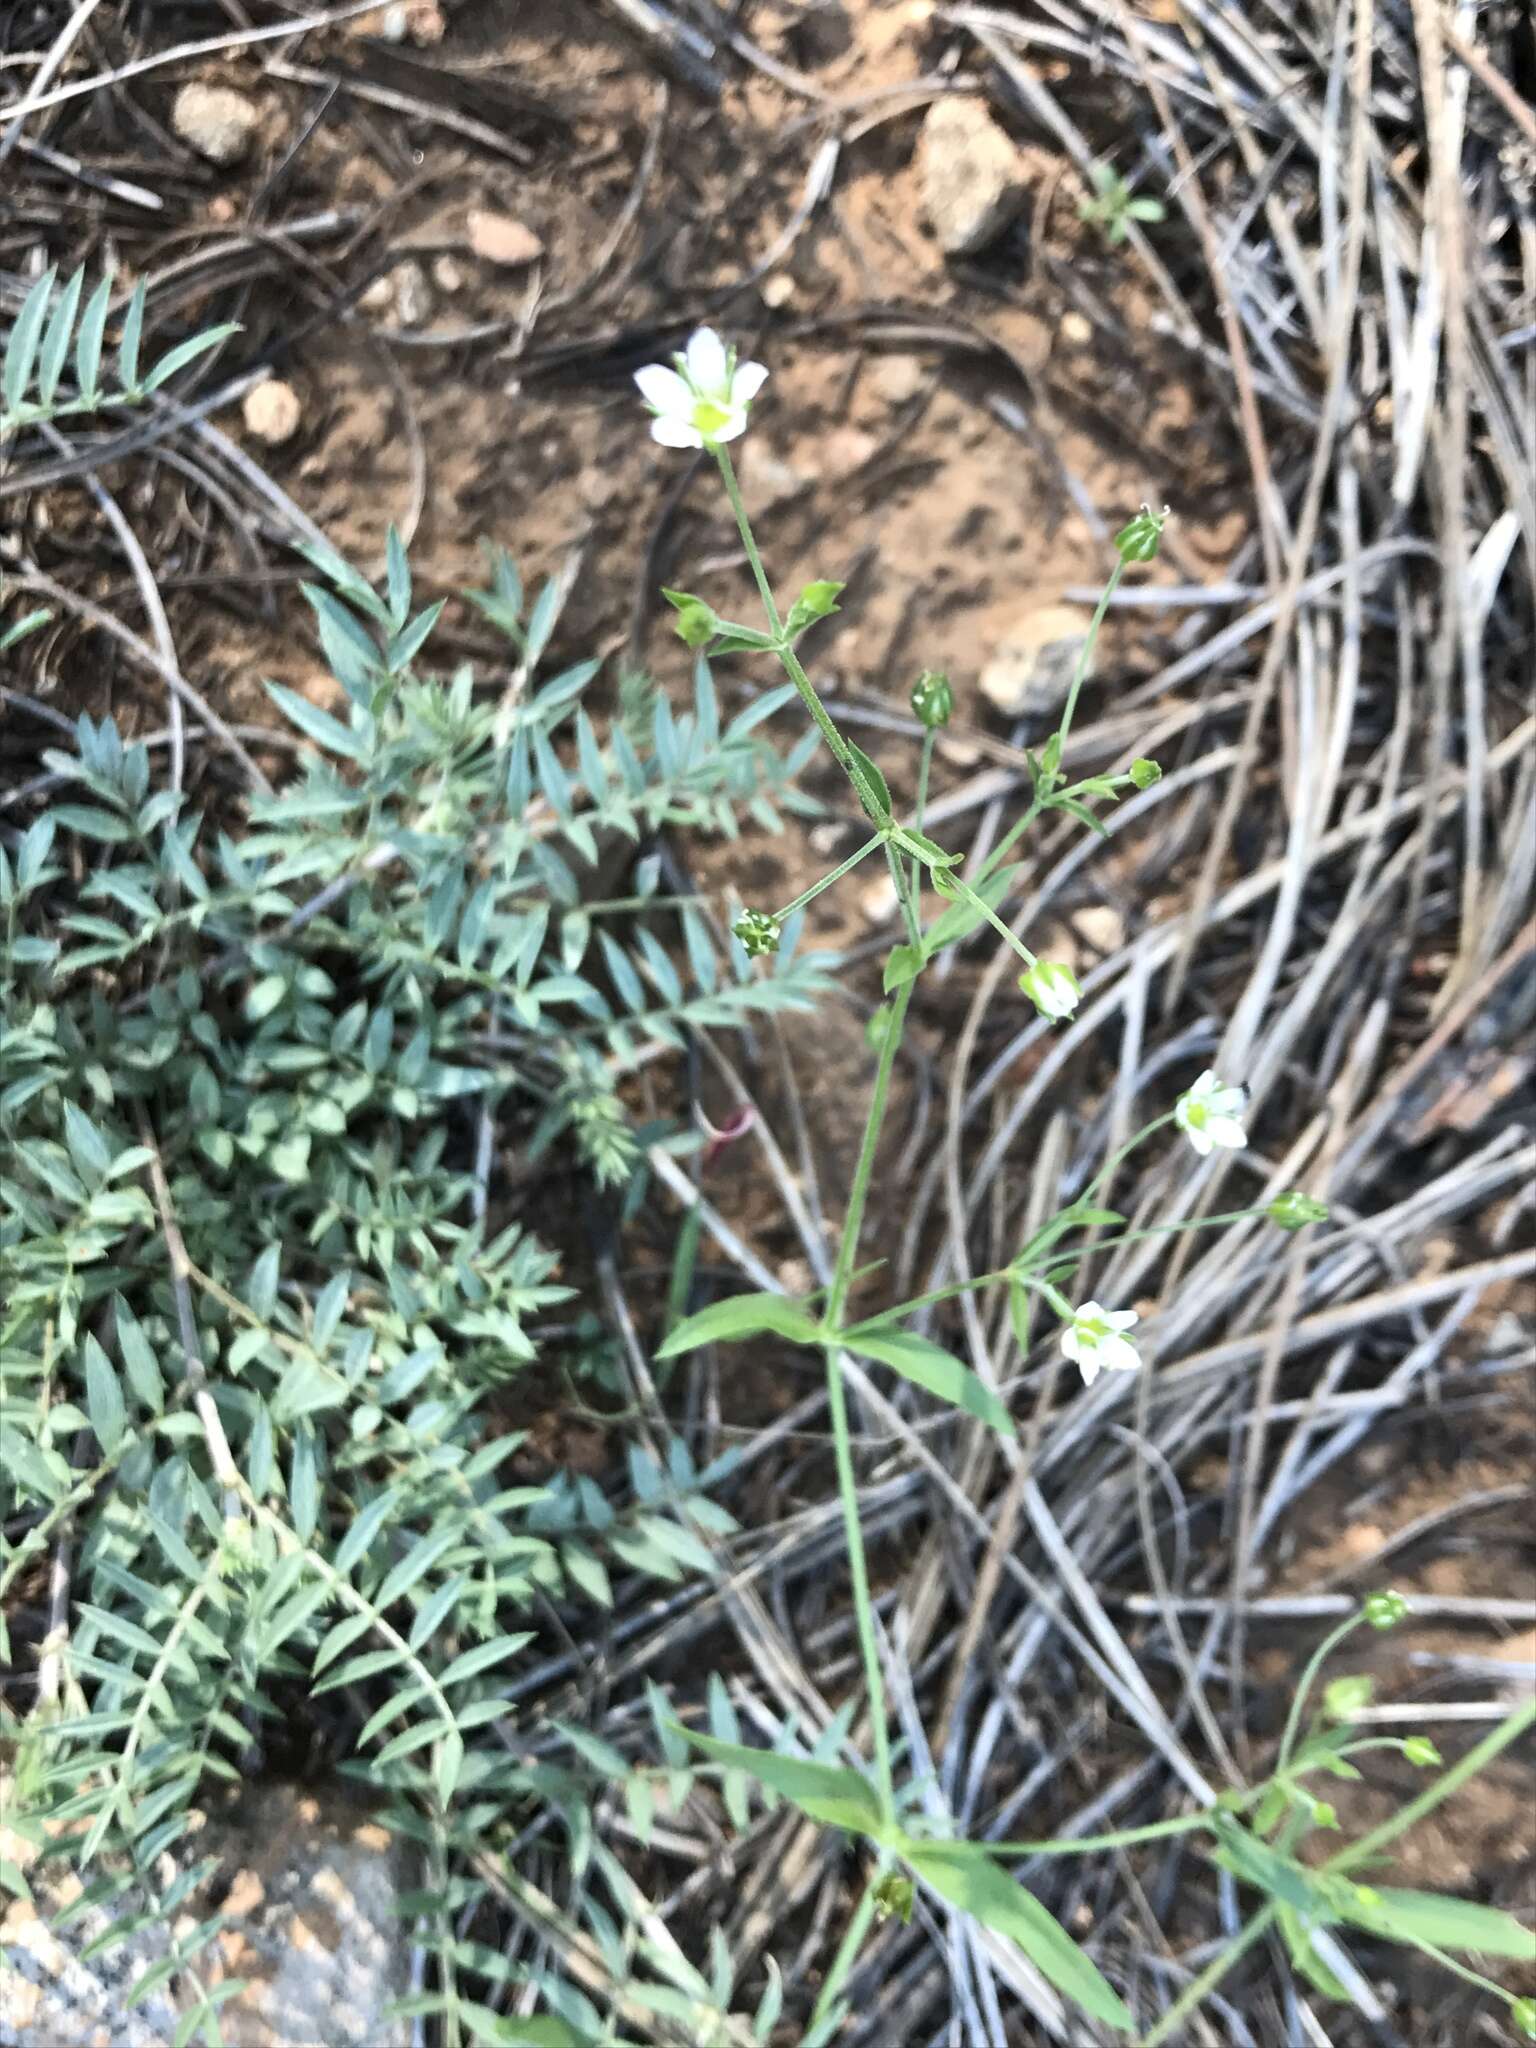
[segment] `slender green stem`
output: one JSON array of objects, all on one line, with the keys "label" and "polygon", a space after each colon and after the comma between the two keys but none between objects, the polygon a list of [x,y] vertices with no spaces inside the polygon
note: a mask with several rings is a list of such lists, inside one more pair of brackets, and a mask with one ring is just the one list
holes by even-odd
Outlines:
[{"label": "slender green stem", "polygon": [[825,875],[786,906],[772,913],[774,920],[781,924],[802,907],[834,884],[864,860],[882,841],[883,835],[877,834],[868,840],[836,868]]},{"label": "slender green stem", "polygon": [[996,871],[1008,853],[1040,815],[1044,807],[1043,801],[1037,796],[1031,802],[1025,813],[1011,826],[986,859],[972,881],[978,887]]},{"label": "slender green stem", "polygon": [[813,2031],[831,2009],[849,1976],[874,1917],[876,1892],[882,1873],[878,1868],[867,1884],[839,1946],[828,1974],[822,1985],[809,2019],[809,2029]]},{"label": "slender green stem", "polygon": [[921,747],[916,790],[914,824],[916,830],[923,830],[931,767],[937,734],[935,728],[925,727]]},{"label": "slender green stem", "polygon": [[959,896],[984,917],[1000,934],[1012,950],[1023,959],[1027,969],[1036,965],[1036,957],[1023,943],[1012,930],[977,893],[975,888],[961,877],[951,875]]},{"label": "slender green stem", "polygon": [[1153,2029],[1143,2037],[1140,2048],[1161,2048],[1161,2044],[1170,2039],[1245,1953],[1265,1935],[1277,1917],[1277,1907],[1270,1903],[1260,1910],[1255,1916],[1190,1983]]},{"label": "slender green stem", "polygon": [[1331,1872],[1348,1871],[1373,1858],[1380,1850],[1441,1803],[1536,1723],[1536,1698],[1526,1702],[1431,1785],[1389,1819],[1329,1860],[1324,1868]]},{"label": "slender green stem", "polygon": [[782,631],[782,624],[774,596],[752,530],[731,459],[726,448],[719,444],[712,444],[713,449],[771,630],[777,635]]},{"label": "slender green stem", "polygon": [[1365,1618],[1363,1610],[1357,1610],[1338,1625],[1322,1640],[1304,1668],[1287,1716],[1278,1753],[1277,1772],[1283,1771],[1291,1756],[1299,1730],[1307,1698],[1325,1661],[1345,1638],[1355,1630]]},{"label": "slender green stem", "polygon": [[[845,1392],[836,1344],[826,1347],[828,1397],[858,1631],[868,1690],[878,1786],[887,1816],[894,1811],[894,1786],[883,1685],[858,1503]],[[850,1288],[895,1059],[915,983],[909,982],[898,991],[881,1048],[871,1098],[825,1312],[827,1324],[834,1329],[840,1323]]]},{"label": "slender green stem", "polygon": [[1015,1858],[1030,1855],[1061,1855],[1094,1853],[1162,1839],[1212,1827],[1210,1811],[1100,1835],[1027,1841],[993,1841],[985,1839],[945,1847],[988,1856]]},{"label": "slender green stem", "polygon": [[[936,729],[926,726],[923,732],[917,780],[914,820],[914,829],[920,833],[923,829],[931,767],[936,739]],[[915,902],[920,891],[921,881],[918,863],[915,858],[911,861],[909,886]]]},{"label": "slender green stem", "polygon": [[900,860],[892,843],[888,838],[885,843],[888,864],[895,890],[902,909],[909,942],[913,947],[920,947],[922,934],[919,912],[919,886],[916,873],[917,863],[913,861],[911,875]]},{"label": "slender green stem", "polygon": [[1075,669],[1061,721],[1057,730],[1059,742],[1056,757],[1058,761],[1065,750],[1082,685],[1091,667],[1101,626],[1110,604],[1124,574],[1125,560],[1121,556],[1116,562],[1091,620],[1089,631]]},{"label": "slender green stem", "polygon": [[1142,1128],[1114,1153],[1110,1156],[1078,1199],[1082,1203],[1087,1203],[1110,1178],[1122,1162],[1150,1136],[1174,1120],[1174,1112],[1169,1111],[1161,1115]]},{"label": "slender green stem", "polygon": [[784,630],[728,452],[723,445],[714,444],[714,452],[765,611],[778,643],[776,651],[784,669],[833,754],[848,776],[862,804],[865,800],[865,788],[850,746],[830,716],[792,646],[782,637]]}]

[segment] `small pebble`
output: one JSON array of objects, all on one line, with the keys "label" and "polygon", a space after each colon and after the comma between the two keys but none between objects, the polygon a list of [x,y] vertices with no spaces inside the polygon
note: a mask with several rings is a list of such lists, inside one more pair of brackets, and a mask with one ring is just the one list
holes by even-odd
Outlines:
[{"label": "small pebble", "polygon": [[453,295],[462,289],[465,282],[465,274],[461,265],[450,254],[436,257],[432,265],[432,279],[437,288],[447,295]]},{"label": "small pebble", "polygon": [[395,317],[399,325],[405,328],[417,328],[425,326],[431,316],[432,300],[426,277],[420,264],[412,261],[398,265],[392,274]]},{"label": "small pebble", "polygon": [[980,692],[1006,716],[1049,717],[1066,702],[1073,672],[1086,638],[1087,622],[1080,610],[1059,604],[1031,607],[1005,629],[979,678]]},{"label": "small pebble", "polygon": [[524,223],[511,216],[479,209],[469,212],[467,223],[468,240],[473,253],[484,260],[502,267],[513,268],[528,265],[544,253],[544,244],[540,237]]},{"label": "small pebble", "polygon": [[780,309],[795,297],[797,288],[794,278],[787,273],[780,271],[771,275],[763,281],[759,288],[761,299],[771,309]]},{"label": "small pebble", "polygon": [[1080,313],[1074,310],[1064,314],[1060,322],[1059,331],[1063,339],[1074,346],[1085,345],[1093,339],[1092,323]]},{"label": "small pebble", "polygon": [[279,446],[290,440],[298,428],[301,418],[301,403],[292,386],[281,380],[269,378],[252,388],[243,401],[242,413],[246,428],[254,438],[270,446]]},{"label": "small pebble", "polygon": [[177,136],[206,159],[221,166],[233,165],[245,157],[251,145],[259,119],[257,107],[244,95],[227,87],[213,87],[194,82],[181,87],[172,106],[172,127]]}]

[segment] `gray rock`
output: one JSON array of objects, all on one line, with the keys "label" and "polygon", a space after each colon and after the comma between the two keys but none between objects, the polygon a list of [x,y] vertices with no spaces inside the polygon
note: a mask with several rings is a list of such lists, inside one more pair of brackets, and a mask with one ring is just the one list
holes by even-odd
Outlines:
[{"label": "gray rock", "polygon": [[1023,160],[1014,144],[976,99],[957,95],[939,100],[925,116],[919,144],[919,169],[923,208],[946,255],[977,253],[997,238],[1017,214],[1026,194]]},{"label": "gray rock", "polygon": [[[393,1903],[409,1879],[396,1843],[349,1793],[331,1788],[318,1797],[286,1785],[252,1786],[233,1809],[205,1822],[182,1845],[189,1862],[215,1857],[218,1869],[183,1905],[173,1931],[182,1937],[216,1910],[228,1923],[195,1961],[205,1987],[238,1977],[246,1986],[219,2009],[220,2029],[231,2048],[409,2048],[410,2022],[384,2020],[385,2007],[408,1990],[409,1939]],[[127,2003],[134,1983],[167,1952],[166,1929],[153,1926],[97,1958],[82,1962],[79,1952],[109,1925],[109,1912],[96,1908],[56,1930],[48,1924],[81,1894],[81,1878],[51,1860],[30,1869],[34,1900],[11,1901],[0,1920],[0,2048],[165,2048],[194,1998],[176,1978],[134,2006]],[[118,1902],[118,1915],[138,1909],[132,1898]]]},{"label": "gray rock", "polygon": [[395,318],[402,328],[411,329],[425,326],[431,316],[433,302],[425,271],[419,262],[408,261],[397,266],[392,272]]},{"label": "gray rock", "polygon": [[192,82],[181,88],[172,106],[172,127],[177,136],[209,161],[224,167],[238,163],[247,155],[258,125],[259,113],[255,104],[239,91]]},{"label": "gray rock", "polygon": [[980,690],[999,711],[1010,717],[1050,717],[1064,705],[1076,665],[1087,639],[1087,625],[1082,612],[1065,605],[1053,604],[1030,608],[1006,628],[979,679]]}]

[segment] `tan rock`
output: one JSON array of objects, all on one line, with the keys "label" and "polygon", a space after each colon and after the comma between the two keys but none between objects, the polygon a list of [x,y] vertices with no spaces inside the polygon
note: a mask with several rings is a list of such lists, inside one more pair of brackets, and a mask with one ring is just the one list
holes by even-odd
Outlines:
[{"label": "tan rock", "polygon": [[982,694],[1006,716],[1050,717],[1065,704],[1073,673],[1086,639],[1088,618],[1079,610],[1060,603],[1031,607],[1005,629],[978,680]]},{"label": "tan rock", "polygon": [[923,208],[946,255],[975,254],[995,240],[1016,216],[1026,194],[1023,161],[1016,146],[977,99],[957,94],[940,99],[926,115],[917,150]]},{"label": "tan rock", "polygon": [[770,509],[795,497],[815,481],[815,477],[775,454],[763,439],[748,436],[742,447],[740,460],[747,497],[755,507]]},{"label": "tan rock", "polygon": [[281,380],[269,377],[254,387],[243,400],[242,414],[247,431],[256,439],[270,446],[279,446],[290,440],[300,425],[302,410],[299,398],[292,386]]},{"label": "tan rock", "polygon": [[1088,905],[1073,914],[1072,922],[1079,939],[1094,957],[1109,957],[1118,952],[1125,942],[1125,922],[1120,912],[1109,904]]},{"label": "tan rock", "polygon": [[173,104],[171,122],[175,134],[206,159],[223,167],[241,161],[249,151],[259,120],[258,109],[250,99],[235,90],[193,82],[181,87]]},{"label": "tan rock", "polygon": [[472,209],[466,222],[469,245],[475,255],[500,267],[512,268],[525,266],[543,255],[545,245],[539,236],[523,222],[509,215],[482,209]]},{"label": "tan rock", "polygon": [[777,310],[789,303],[795,297],[797,288],[794,278],[786,272],[781,271],[773,274],[763,281],[759,288],[760,295],[764,303],[772,309]]},{"label": "tan rock", "polygon": [[923,389],[928,377],[922,361],[910,355],[896,354],[883,357],[870,367],[865,380],[870,390],[888,406],[897,407],[909,401]]},{"label": "tan rock", "polygon": [[899,900],[894,882],[888,871],[878,875],[860,890],[858,899],[861,912],[868,924],[881,926],[896,915]]}]

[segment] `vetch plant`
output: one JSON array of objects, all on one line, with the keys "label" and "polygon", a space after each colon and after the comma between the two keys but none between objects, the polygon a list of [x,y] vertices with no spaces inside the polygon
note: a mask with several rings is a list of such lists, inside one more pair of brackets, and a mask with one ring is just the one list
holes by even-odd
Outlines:
[{"label": "vetch plant", "polygon": [[[661,1587],[715,1568],[710,1545],[736,1525],[714,1497],[730,1461],[697,1470],[682,1440],[631,1450],[624,1476],[518,1483],[506,1468],[526,1440],[497,1411],[511,1381],[569,1356],[557,1326],[574,1290],[558,1269],[561,1196],[631,1214],[645,1196],[652,1154],[689,1154],[707,1134],[640,1111],[630,1077],[701,1034],[813,1003],[829,967],[783,931],[768,974],[753,973],[694,896],[664,889],[657,837],[731,834],[804,801],[762,724],[790,690],[728,718],[702,659],[687,710],[658,697],[625,720],[594,720],[586,703],[599,663],[549,664],[559,586],[530,595],[503,554],[475,602],[515,647],[522,683],[508,714],[463,665],[445,675],[430,666],[440,604],[416,605],[405,551],[392,534],[383,593],[333,552],[316,550],[307,595],[342,695],[335,712],[272,682],[271,699],[302,745],[299,770],[273,793],[207,817],[111,722],[78,721],[74,745],[45,752],[31,821],[0,820],[0,1656],[17,1674],[0,1705],[0,1737],[17,1758],[7,1824],[70,1864],[117,1920],[103,1948],[178,1912],[196,1873],[162,1879],[212,1787],[241,1780],[301,1685],[326,1707],[344,1756],[426,1860],[413,1914],[430,1977],[411,2008],[448,2044],[517,2038],[469,1992],[499,1961],[455,1931],[486,1893],[475,1868],[488,1832],[557,1820],[579,1869],[593,1834],[583,1783],[510,1754],[505,1692],[544,1615],[579,1634],[620,1596],[621,1574]],[[176,1974],[189,2003],[180,2040],[217,2039],[222,1984],[205,1970],[217,1915],[179,1935],[140,1993]],[[520,2038],[585,2044],[602,2028],[551,1969],[539,1989],[557,2013]],[[731,1983],[690,1979],[700,2041],[723,2037]],[[14,1611],[39,1573],[56,1591],[45,1642]],[[505,1171],[529,1162],[537,1215]],[[0,1859],[0,1891],[27,1892],[26,1874]],[[659,1968],[643,1943],[624,1967]]]},{"label": "vetch plant", "polygon": [[[1167,515],[1145,507],[1116,535],[1117,563],[1095,612],[1058,727],[1030,764],[1031,801],[974,872],[923,829],[934,741],[954,708],[950,680],[925,670],[910,697],[922,736],[911,808],[897,800],[878,765],[838,728],[799,653],[803,636],[834,609],[841,584],[819,579],[781,605],[763,563],[726,443],[738,436],[764,373],[752,364],[745,392],[731,352],[707,331],[676,362],[638,373],[662,442],[701,448],[715,461],[762,604],[765,625],[727,620],[696,595],[669,589],[679,635],[693,648],[769,655],[779,662],[870,826],[856,852],[782,908],[745,909],[734,930],[751,957],[771,957],[784,922],[870,857],[884,860],[895,885],[906,934],[885,965],[886,998],[867,1031],[876,1069],[830,1284],[815,1301],[759,1292],[716,1301],[670,1329],[659,1357],[763,1334],[819,1353],[823,1363],[872,1756],[853,1767],[824,1755],[749,1748],[716,1721],[710,1733],[667,1721],[658,1732],[673,1768],[691,1752],[713,1765],[738,1804],[743,1781],[865,1844],[868,1883],[811,2017],[807,2048],[831,2041],[841,2025],[843,1991],[865,1933],[876,1920],[908,1917],[921,1890],[1015,1942],[1044,1977],[1101,2023],[1130,2032],[1137,2020],[1101,1968],[1005,1866],[1028,1854],[1073,1854],[1184,1833],[1207,1836],[1210,1861],[1270,1901],[1146,2034],[1148,2048],[1168,2040],[1242,1952],[1277,1923],[1301,1971],[1330,1996],[1346,1995],[1329,1963],[1331,1929],[1351,1927],[1422,1948],[1468,1976],[1451,1949],[1525,1956],[1533,1941],[1509,1916],[1423,1895],[1361,1887],[1349,1874],[1536,1720],[1523,1708],[1399,1817],[1314,1871],[1294,1854],[1308,1831],[1337,1824],[1306,1782],[1315,1772],[1354,1777],[1350,1724],[1329,1708],[1302,1733],[1303,1708],[1320,1665],[1346,1629],[1324,1644],[1303,1678],[1273,1775],[1199,1813],[1086,1841],[1003,1842],[944,1839],[914,1820],[913,1788],[900,1782],[865,1551],[844,1375],[850,1355],[887,1370],[1011,1440],[1016,1426],[1000,1390],[909,1323],[913,1312],[966,1292],[1003,1287],[1022,1352],[1029,1352],[1036,1307],[1061,1319],[1060,1348],[1092,1386],[1100,1371],[1150,1370],[1127,1334],[1139,1312],[1071,1301],[1065,1290],[1088,1250],[1085,1233],[1109,1228],[1110,1245],[1252,1217],[1291,1231],[1327,1217],[1325,1206],[1298,1190],[1229,1216],[1180,1219],[1133,1230],[1095,1198],[1121,1160],[1171,1124],[1203,1155],[1245,1146],[1244,1091],[1207,1070],[1109,1160],[1082,1197],[1039,1227],[1005,1267],[860,1319],[850,1308],[877,1151],[908,1011],[921,975],[942,951],[989,925],[1022,961],[1019,988],[1048,1023],[1071,1018],[1083,994],[1069,966],[1036,956],[999,913],[1018,872],[1007,857],[1028,829],[1053,810],[1103,833],[1095,805],[1155,786],[1161,769],[1139,756],[1121,773],[1069,781],[1061,764],[1103,616],[1127,566],[1153,560]],[[1103,217],[1117,240],[1127,218],[1155,218],[1155,203],[1133,200],[1102,183]],[[1388,1627],[1401,1615],[1396,1596],[1375,1595],[1352,1621]],[[1423,1738],[1394,1748],[1416,1765],[1434,1761]]]}]

